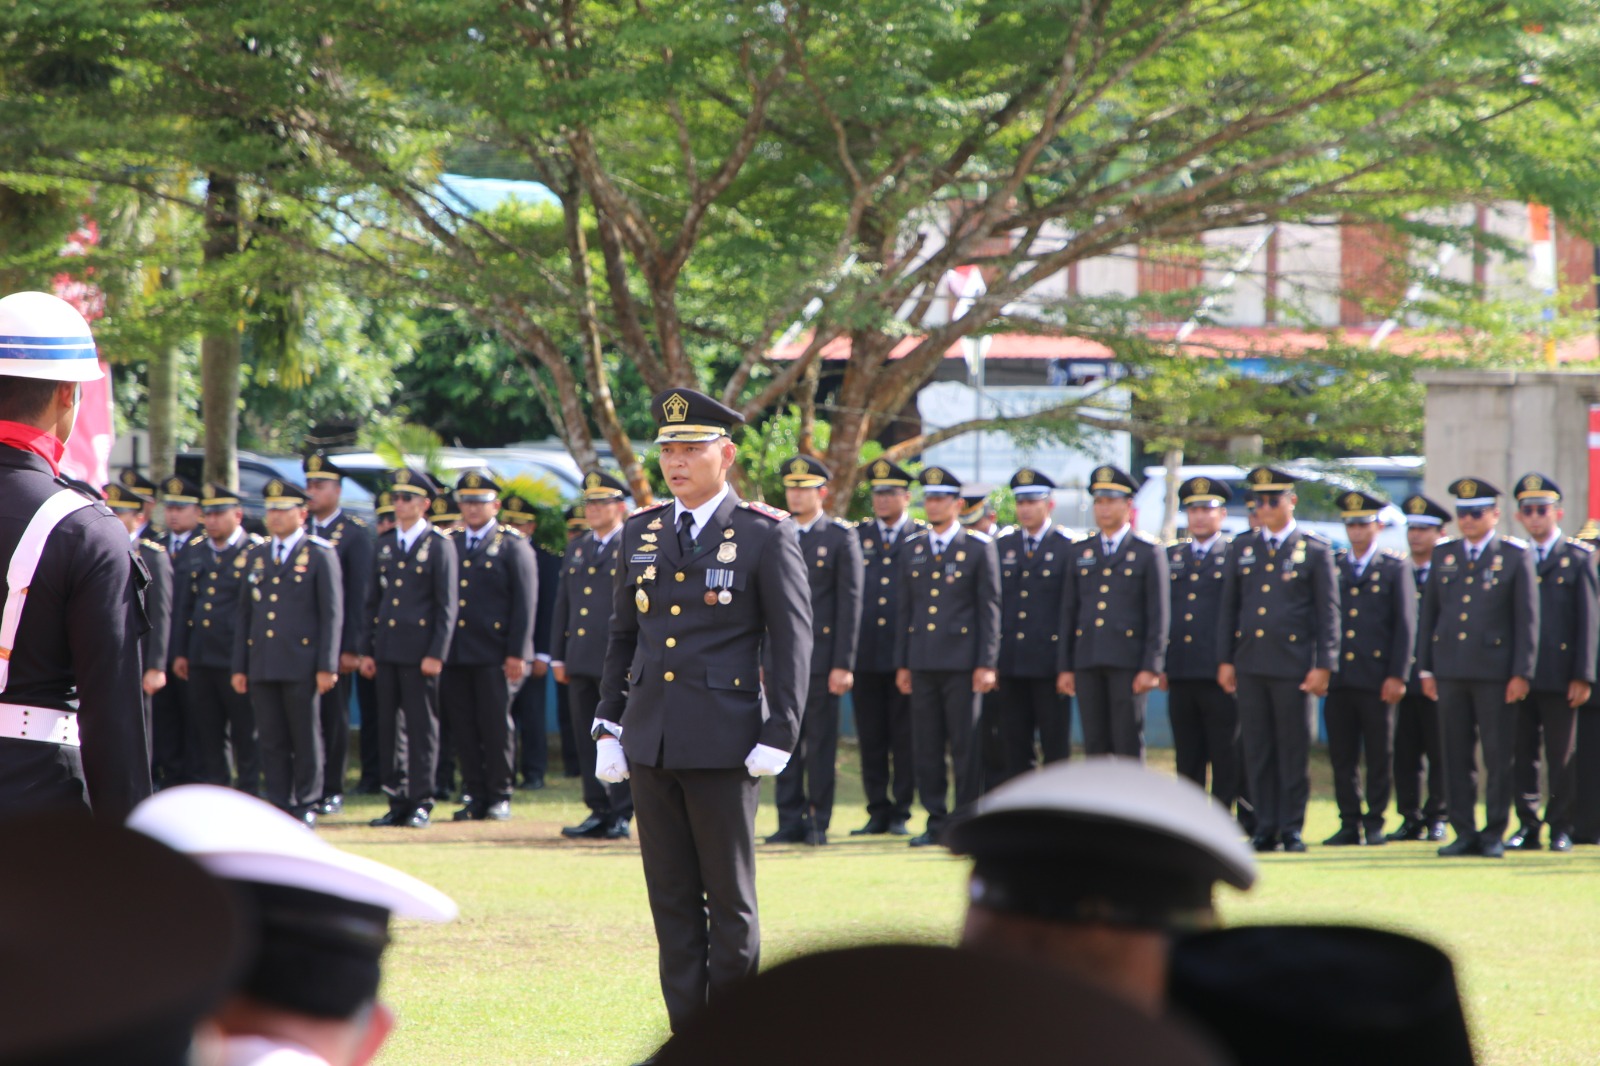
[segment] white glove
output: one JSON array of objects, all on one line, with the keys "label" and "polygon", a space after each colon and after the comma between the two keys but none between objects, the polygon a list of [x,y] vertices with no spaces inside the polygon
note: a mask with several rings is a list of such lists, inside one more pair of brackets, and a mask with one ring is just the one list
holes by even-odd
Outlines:
[{"label": "white glove", "polygon": [[790,759],[790,753],[763,744],[757,743],[744,761],[749,773],[752,777],[774,776],[781,773],[786,767]]},{"label": "white glove", "polygon": [[597,743],[596,776],[600,781],[615,784],[627,780],[630,776],[628,761],[619,741],[613,737],[602,737]]}]

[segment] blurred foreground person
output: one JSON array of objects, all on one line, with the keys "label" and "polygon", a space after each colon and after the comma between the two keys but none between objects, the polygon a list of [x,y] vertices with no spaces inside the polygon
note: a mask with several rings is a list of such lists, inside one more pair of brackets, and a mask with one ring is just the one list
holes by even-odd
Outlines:
[{"label": "blurred foreground person", "polygon": [[1172,937],[1212,926],[1216,920],[1211,892],[1218,881],[1247,890],[1257,878],[1254,860],[1234,821],[1193,782],[1148,770],[1132,759],[1102,757],[1052,764],[1014,779],[980,801],[973,816],[951,826],[946,835],[952,851],[974,857],[963,945],[1047,964],[1109,991],[1151,1015],[1161,1015]]},{"label": "blurred foreground person", "polygon": [[391,915],[435,921],[453,920],[458,910],[449,898],[421,881],[384,865],[337,850],[289,815],[242,793],[197,784],[166,790],[140,805],[129,818],[129,826],[189,856],[238,894],[241,903],[254,917],[259,952],[212,1017],[226,1038],[222,1066],[360,1066],[371,1061],[395,1024],[392,1012],[377,999]]}]

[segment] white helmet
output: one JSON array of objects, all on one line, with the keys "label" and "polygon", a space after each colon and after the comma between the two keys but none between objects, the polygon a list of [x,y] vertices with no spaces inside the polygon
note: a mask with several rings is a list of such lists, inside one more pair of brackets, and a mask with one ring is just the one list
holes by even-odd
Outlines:
[{"label": "white helmet", "polygon": [[43,292],[24,291],[0,298],[0,376],[76,382],[99,380],[103,377],[90,327],[78,310],[61,298]]}]

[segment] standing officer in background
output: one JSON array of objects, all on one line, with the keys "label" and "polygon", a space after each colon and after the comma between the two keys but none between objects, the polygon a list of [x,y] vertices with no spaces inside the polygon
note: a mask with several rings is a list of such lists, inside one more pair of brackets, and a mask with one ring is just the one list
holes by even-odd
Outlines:
[{"label": "standing officer in background", "polygon": [[[177,629],[186,625],[174,610],[170,610],[166,660],[156,665],[166,673],[166,684],[154,693],[151,702],[152,724],[152,774],[156,788],[191,782],[197,775],[197,745],[189,709],[188,684],[172,672],[172,658]],[[186,556],[191,547],[204,542],[205,537],[199,526],[201,487],[190,479],[175,475],[162,482],[161,493],[167,534],[162,540],[173,577],[175,595],[177,583],[187,574]]]},{"label": "standing officer in background", "polygon": [[[528,679],[516,688],[512,700],[512,719],[519,744],[515,762],[520,772],[520,788],[532,791],[544,789],[549,755],[547,720],[547,689],[544,678],[549,669],[546,652],[551,640],[549,616],[553,614],[553,601],[560,583],[559,565],[551,569],[547,561],[553,559],[537,543],[537,516],[532,504],[510,485],[501,485],[498,519],[523,537],[532,550],[538,594],[534,617],[534,654]],[[565,709],[564,687],[558,684],[558,707]],[[564,739],[570,727],[561,732]]]},{"label": "standing officer in background", "polygon": [[160,497],[162,502],[167,536],[163,543],[175,566],[180,563],[187,549],[203,532],[200,527],[200,510],[201,486],[188,478],[174,474],[162,484]]},{"label": "standing officer in background", "polygon": [[533,655],[534,610],[539,591],[531,547],[521,535],[497,521],[500,485],[486,473],[468,470],[458,481],[456,495],[464,523],[452,536],[459,554],[458,616],[441,685],[442,704],[451,718],[461,765],[464,792],[469,799],[453,820],[508,820],[514,785],[515,733],[511,715],[513,694],[525,681]]},{"label": "standing officer in background", "polygon": [[584,477],[584,508],[586,529],[567,546],[554,605],[552,665],[558,684],[567,688],[572,728],[578,755],[583,799],[590,812],[584,822],[561,829],[564,838],[627,839],[634,810],[628,782],[603,783],[596,776],[596,747],[591,732],[596,715],[605,660],[621,543],[618,536],[627,513],[628,486],[618,477],[603,471],[591,471]]},{"label": "standing officer in background", "polygon": [[1225,481],[1193,476],[1179,486],[1178,497],[1186,516],[1188,536],[1166,548],[1169,577],[1169,641],[1161,687],[1167,692],[1178,774],[1205,788],[1209,764],[1211,796],[1230,813],[1238,803],[1241,826],[1253,834],[1253,814],[1244,798],[1244,779],[1239,714],[1235,698],[1218,684],[1221,595],[1230,538],[1220,532],[1232,491]]},{"label": "standing officer in background", "polygon": [[174,674],[189,682],[189,703],[199,750],[200,782],[224,786],[230,784],[229,753],[231,747],[236,788],[255,796],[260,790],[261,772],[256,723],[250,701],[232,685],[235,632],[245,580],[247,550],[264,540],[243,530],[241,503],[233,490],[209,481],[202,488],[202,520],[207,532],[206,541],[187,550],[185,571],[176,578],[175,613],[181,624],[174,634]]},{"label": "standing officer in background", "polygon": [[[974,748],[979,759],[982,778],[981,791],[988,792],[1007,778],[1007,760],[999,688],[983,694],[980,704],[980,716],[975,733]],[[962,490],[958,520],[964,529],[984,534],[994,540],[1011,531],[1011,527],[998,526],[991,487],[981,484],[965,484]]]},{"label": "standing officer in background", "polygon": [[1009,531],[1009,527],[1003,529],[998,527],[995,508],[991,498],[991,490],[987,485],[964,485],[961,497],[961,506],[958,519],[963,528],[985,534],[993,539]]},{"label": "standing officer in background", "polygon": [[[343,587],[344,619],[339,643],[338,678],[335,687],[319,697],[319,715],[324,754],[324,780],[318,814],[335,814],[342,810],[350,731],[350,710],[360,656],[370,619],[365,616],[367,585],[372,569],[374,535],[362,519],[343,512],[341,503],[343,471],[321,451],[302,460],[312,535],[331,542],[338,556]],[[377,714],[371,702],[361,703],[363,723]],[[363,776],[367,765],[363,758]]]},{"label": "standing officer in background", "polygon": [[117,483],[127,490],[128,494],[122,498],[122,508],[117,508],[131,539],[135,543],[142,539],[153,538],[155,534],[150,525],[156,503],[157,487],[152,481],[129,466],[121,470],[117,477]]},{"label": "standing officer in background", "polygon": [[1327,693],[1340,648],[1340,599],[1332,549],[1325,541],[1298,528],[1294,515],[1294,476],[1264,465],[1247,474],[1263,525],[1253,534],[1238,538],[1230,545],[1224,573],[1220,615],[1218,685],[1237,696],[1250,794],[1257,820],[1253,845],[1258,852],[1306,850],[1301,835],[1309,789],[1309,751],[1317,699]]},{"label": "standing officer in background", "polygon": [[910,835],[907,826],[914,794],[914,770],[910,700],[896,685],[895,660],[900,595],[899,564],[907,538],[929,527],[909,514],[911,475],[899,466],[880,457],[868,469],[874,518],[855,527],[862,549],[864,572],[861,625],[852,698],[857,727],[868,822],[850,835]]},{"label": "standing officer in background", "polygon": [[1149,691],[1157,687],[1163,669],[1169,628],[1167,559],[1155,539],[1130,526],[1132,498],[1137,487],[1129,473],[1108,465],[1096,469],[1091,485],[1094,518],[1099,532],[1071,544],[1061,610],[1058,690],[1065,696],[1076,696],[1087,755],[1115,754],[1143,760],[1145,708]]},{"label": "standing officer in background", "polygon": [[997,696],[1005,753],[1005,780],[1035,768],[1035,737],[1044,764],[1066,759],[1071,755],[1071,703],[1057,691],[1056,682],[1060,635],[1057,627],[1067,575],[1070,542],[1052,519],[1054,481],[1038,470],[1023,467],[1010,480],[1019,526],[998,538],[996,548],[1001,570],[1001,632]]},{"label": "standing officer in background", "polygon": [[1550,850],[1564,853],[1572,848],[1572,807],[1576,790],[1574,757],[1578,708],[1588,701],[1595,678],[1599,607],[1594,550],[1582,542],[1563,537],[1559,524],[1563,515],[1559,485],[1539,473],[1528,473],[1517,482],[1518,519],[1532,542],[1539,602],[1539,644],[1530,693],[1516,708],[1513,783],[1519,828],[1505,843],[1508,848],[1537,851],[1540,846],[1540,742],[1542,736],[1550,794],[1543,821],[1550,827]]},{"label": "standing officer in background", "polygon": [[[737,452],[729,434],[743,416],[699,392],[675,388],[653,398],[661,472],[675,500],[637,511],[623,527],[601,696],[594,724],[599,778],[615,782],[632,775],[644,872],[658,942],[660,979],[672,1029],[677,1032],[706,1002],[758,970],[760,935],[755,889],[754,828],[760,777],[781,774],[798,739],[811,657],[811,618],[806,576],[794,525],[785,512],[737,499],[726,482]],[[763,646],[771,651],[763,670]]]},{"label": "standing officer in background", "polygon": [[[1576,741],[1573,760],[1576,783],[1573,806],[1573,843],[1580,845],[1600,845],[1600,686],[1592,686],[1589,702],[1579,709]],[[1600,540],[1600,525],[1590,519],[1575,536],[1594,548]]]},{"label": "standing officer in background", "polygon": [[[1419,679],[1410,685],[1398,706],[1394,739],[1394,791],[1402,825],[1389,839],[1442,841],[1445,835],[1446,795],[1438,703],[1423,692]],[[1407,519],[1407,538],[1417,591],[1419,623],[1416,656],[1421,654],[1420,604],[1431,576],[1434,550],[1451,515],[1449,511],[1426,497],[1416,493],[1401,503]],[[1426,800],[1423,791],[1424,759],[1426,759]]]},{"label": "standing officer in background", "polygon": [[[153,699],[167,684],[166,670],[172,615],[173,573],[166,551],[160,543],[146,535],[150,528],[143,519],[144,507],[154,499],[118,483],[105,485],[104,496],[107,504],[127,529],[134,548],[149,574],[150,582],[145,593],[145,611],[149,627],[140,642],[144,667],[142,682],[145,715],[152,731],[154,722]],[[93,492],[92,487],[76,481],[74,487]]]},{"label": "standing officer in background", "polygon": [[[1512,799],[1514,707],[1528,696],[1539,646],[1539,595],[1534,554],[1524,542],[1497,534],[1500,489],[1478,478],[1467,477],[1454,481],[1447,490],[1456,497],[1456,520],[1463,537],[1444,543],[1423,597],[1417,669],[1426,695],[1438,700],[1447,780],[1449,820],[1458,838],[1439,849],[1439,855],[1502,858]],[[1486,774],[1486,822],[1481,832],[1476,825],[1477,747],[1480,741]]]},{"label": "standing officer in background", "polygon": [[946,748],[955,774],[955,807],[960,812],[978,799],[982,792],[981,750],[973,744],[982,695],[996,687],[1000,637],[1000,570],[994,544],[987,536],[962,529],[957,522],[961,482],[946,469],[932,465],[919,474],[930,529],[913,537],[901,559],[899,579],[904,587],[899,605],[896,650],[896,683],[902,693],[910,695],[917,790],[929,818],[924,832],[910,840],[912,847],[938,844],[947,819]]},{"label": "standing officer in background", "polygon": [[378,710],[377,719],[384,791],[389,796],[389,811],[371,825],[425,828],[429,824],[439,752],[439,681],[456,627],[458,568],[455,545],[425,519],[434,490],[432,478],[420,471],[402,468],[393,474],[391,488],[397,525],[378,539],[366,610],[374,621],[360,666],[362,675],[376,680]]},{"label": "standing officer in background", "polygon": [[[1406,691],[1416,644],[1416,594],[1412,568],[1408,556],[1379,548],[1376,540],[1384,525],[1379,514],[1387,502],[1367,493],[1351,490],[1340,497],[1341,514],[1351,546],[1336,556],[1341,602],[1345,610],[1342,661],[1331,682],[1325,708],[1329,751],[1341,829],[1322,843],[1332,846],[1385,844],[1384,821],[1390,793],[1395,705]],[[1364,753],[1366,769],[1364,792],[1359,768]]]},{"label": "standing officer in background", "polygon": [[89,326],[71,305],[50,294],[26,292],[0,298],[0,499],[0,563],[10,588],[0,618],[0,813],[1,817],[32,811],[81,809],[86,805],[105,818],[118,820],[151,791],[149,751],[141,695],[139,640],[147,626],[142,599],[149,579],[142,562],[130,549],[127,531],[108,508],[73,490],[60,478],[59,463],[76,419],[82,383],[103,377]]},{"label": "standing officer in background", "polygon": [[832,472],[825,464],[809,456],[795,456],[784,468],[785,499],[799,531],[800,549],[809,579],[813,638],[808,693],[796,755],[778,777],[775,788],[780,827],[765,842],[826,845],[835,790],[840,698],[851,689],[859,631],[864,568],[858,539],[849,523],[824,515]]},{"label": "standing officer in background", "polygon": [[267,801],[311,827],[324,800],[325,758],[318,700],[336,687],[339,650],[344,630],[344,582],[335,547],[328,541],[305,533],[307,494],[300,487],[276,478],[264,486],[265,520],[271,539],[245,550],[245,571],[249,594],[241,595],[233,652],[233,689],[251,700],[259,736]]}]

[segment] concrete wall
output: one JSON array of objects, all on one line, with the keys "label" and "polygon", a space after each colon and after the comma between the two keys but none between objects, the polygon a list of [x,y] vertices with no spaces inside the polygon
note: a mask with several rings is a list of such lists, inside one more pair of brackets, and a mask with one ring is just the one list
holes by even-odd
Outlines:
[{"label": "concrete wall", "polygon": [[1426,387],[1424,453],[1426,457],[1425,494],[1449,507],[1453,502],[1445,487],[1457,478],[1470,475],[1487,480],[1503,491],[1501,532],[1512,535],[1523,535],[1513,516],[1516,480],[1526,472],[1538,472],[1553,479],[1563,491],[1563,531],[1570,535],[1582,526],[1589,511],[1588,443],[1588,409],[1600,400],[1600,373],[1548,371],[1440,371],[1418,375]]}]

